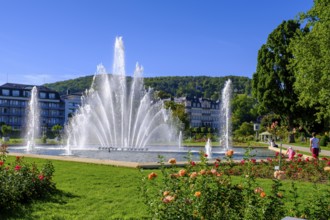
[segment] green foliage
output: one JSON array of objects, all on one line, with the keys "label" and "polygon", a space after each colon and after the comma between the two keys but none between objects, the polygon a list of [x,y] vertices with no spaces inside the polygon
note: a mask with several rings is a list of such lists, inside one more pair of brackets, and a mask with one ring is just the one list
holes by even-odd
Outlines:
[{"label": "green foliage", "polygon": [[[186,132],[189,128],[189,120],[188,115],[185,111],[185,106],[181,104],[178,104],[172,101],[166,101],[165,100],[164,105],[166,109],[171,109],[172,113],[173,116],[178,118],[182,124],[183,124],[183,128]],[[180,126],[178,127],[182,127],[182,126]]]},{"label": "green foliage", "polygon": [[234,132],[234,136],[251,136],[251,135],[253,136],[255,132],[253,126],[255,125],[251,122],[249,123],[247,122],[243,122],[239,128],[240,129],[235,130]]},{"label": "green foliage", "polygon": [[193,140],[197,142],[202,142],[204,143],[208,140],[206,139],[210,139],[213,141],[218,141],[218,130],[210,127],[190,127],[189,130],[189,134],[192,138]]},{"label": "green foliage", "polygon": [[54,125],[51,129],[51,130],[54,134],[55,136],[59,138],[60,136],[60,132],[62,131],[63,127],[61,125],[57,124],[58,125]]},{"label": "green foliage", "polygon": [[1,132],[3,136],[5,136],[9,134],[12,130],[12,127],[8,125],[5,125],[5,124],[1,126]]},{"label": "green foliage", "polygon": [[[68,161],[52,160],[56,172],[52,179],[56,184],[57,191],[48,198],[40,200],[36,200],[32,203],[13,209],[5,215],[2,209],[0,212],[0,219],[152,219],[147,210],[147,206],[143,202],[143,198],[140,192],[139,187],[141,183],[141,174],[138,169],[97,164]],[[310,205],[306,198],[311,199],[317,197],[312,184],[308,182],[295,181],[297,188],[298,202],[301,203],[300,210]],[[262,187],[266,194],[266,198],[270,194],[273,180],[257,178],[256,181],[256,187]],[[291,181],[284,181],[282,188],[287,191],[282,195],[287,209],[292,209],[293,204],[289,201],[291,194],[287,193],[290,188]],[[232,185],[236,185],[244,191],[244,183],[247,179],[244,175],[240,176],[236,176],[230,175]],[[44,159],[26,157],[24,160],[30,163],[35,163],[40,167],[47,161]],[[160,169],[153,170],[142,170],[142,175],[145,176],[152,171],[159,175],[154,181],[163,181]],[[321,193],[330,187],[321,183],[317,183]],[[8,156],[8,163],[15,160],[16,158]],[[256,194],[256,199],[260,199],[260,194]],[[267,167],[267,169],[272,171],[274,167]],[[219,163],[222,167],[225,163]],[[285,214],[288,216],[295,216],[290,214]],[[260,168],[256,167],[257,171]],[[326,202],[329,200],[322,200]]]},{"label": "green foliage", "polygon": [[257,116],[258,116],[256,107],[257,103],[256,99],[246,94],[238,94],[233,97],[232,104],[232,127],[234,131],[238,129],[242,124],[244,122],[252,122],[256,120]]},{"label": "green foliage", "polygon": [[[318,195],[311,199],[314,205],[307,203],[301,204],[298,198],[297,189],[293,183],[290,192],[293,196],[292,200],[295,206],[294,208],[290,208],[285,201],[285,191],[282,187],[283,183],[279,178],[274,178],[270,191],[266,192],[259,181],[257,182],[255,178],[260,176],[263,171],[270,172],[272,174],[267,174],[267,178],[272,178],[274,165],[278,163],[278,159],[263,161],[259,164],[250,156],[249,149],[240,164],[233,163],[232,156],[233,150],[226,153],[225,161],[221,163],[218,158],[213,165],[209,165],[207,157],[201,151],[200,162],[192,161],[189,154],[186,166],[182,168],[177,167],[174,157],[168,161],[169,167],[165,167],[165,161],[160,156],[161,172],[162,175],[158,177],[158,173],[152,172],[147,176],[142,179],[141,190],[145,203],[148,207],[149,212],[153,219],[172,219],[174,218],[183,219],[281,219],[287,215],[299,217],[306,216],[310,219],[328,219],[330,212],[329,205],[329,189],[324,192],[318,191]],[[327,161],[296,161],[286,163],[282,167],[287,178],[293,179],[297,177],[291,170],[298,168],[295,173],[302,172],[306,169],[310,178],[314,181],[324,181],[325,179],[316,179],[312,176],[322,171]],[[234,184],[231,178],[232,175],[242,175],[242,182]],[[329,178],[329,175],[323,170],[323,177]]]},{"label": "green foliage", "polygon": [[55,190],[55,185],[52,180],[52,177],[54,172],[54,168],[51,162],[47,162],[40,171],[35,164],[29,164],[24,161],[22,157],[16,157],[16,160],[12,163],[6,163],[6,158],[2,156],[0,162],[0,208],[3,210],[11,210],[17,207],[22,203],[30,202],[36,199],[43,198],[47,196]]},{"label": "green foliage", "polygon": [[302,109],[297,103],[297,95],[294,90],[295,76],[293,70],[289,66],[290,61],[294,58],[293,53],[289,50],[289,46],[294,38],[300,30],[300,24],[296,21],[290,20],[288,21],[283,21],[268,37],[266,44],[262,45],[258,53],[257,71],[253,76],[252,85],[254,97],[258,99],[259,113],[263,114],[271,112],[281,115],[282,118],[286,118],[288,124],[288,128],[292,129],[294,125],[294,121],[304,116]]},{"label": "green foliage", "polygon": [[47,135],[43,134],[41,138],[41,142],[44,144],[48,143],[47,142]]},{"label": "green foliage", "polygon": [[[246,77],[235,76],[219,77],[197,76],[175,76],[171,77],[152,77],[144,78],[144,83],[146,88],[150,87],[159,92],[157,97],[164,98],[185,96],[192,97],[199,97],[208,98],[214,100],[218,100],[220,97],[220,93],[224,86],[224,84],[229,78],[232,80],[233,86],[235,93],[240,94],[251,94],[251,80]],[[75,79],[43,85],[49,88],[53,89],[57,91],[61,94],[66,94],[67,90],[70,90],[72,92],[80,92],[90,88],[92,82],[93,76],[88,76]],[[130,82],[131,78],[127,76],[127,81]]]},{"label": "green foliage", "polygon": [[58,92],[62,95],[67,93],[68,89],[71,93],[80,92],[82,92],[90,88],[93,78],[93,76],[84,76],[86,77],[81,77],[74,79],[56,82],[54,83],[44,84],[44,86],[53,89]]},{"label": "green foliage", "polygon": [[[142,179],[141,191],[150,214],[155,219],[171,219],[175,218],[184,219],[281,219],[287,215],[298,217],[308,217],[308,219],[328,219],[330,212],[328,205],[330,200],[329,193],[329,189],[325,192],[318,191],[317,195],[311,198],[312,206],[308,203],[302,206],[298,199],[297,189],[293,183],[290,192],[293,196],[292,201],[294,204],[294,208],[288,208],[284,200],[285,196],[280,179],[275,178],[269,192],[265,192],[259,183],[256,182],[255,178],[260,176],[263,171],[272,172],[268,178],[272,178],[274,165],[278,164],[278,160],[268,159],[268,162],[262,162],[258,164],[255,159],[251,158],[249,149],[240,164],[235,164],[232,159],[232,152],[227,151],[226,162],[221,163],[218,158],[213,165],[209,165],[206,155],[201,151],[200,162],[192,161],[189,154],[185,168],[180,168],[176,166],[176,162],[174,158],[170,159],[167,163],[172,164],[169,168],[165,167],[165,161],[160,156],[161,174],[159,178],[157,173],[153,172]],[[297,161],[289,162],[284,163],[282,167],[285,172],[286,178],[294,179],[298,175],[303,176],[303,170],[308,170],[307,176],[315,181],[316,179],[312,177],[316,171],[318,174],[326,164],[327,160],[318,161],[299,161],[300,156]],[[242,175],[243,182],[236,184],[232,182],[231,175]],[[322,182],[327,180],[330,176],[323,170],[323,178],[317,180]],[[295,174],[292,172],[296,168]]]},{"label": "green foliage", "polygon": [[329,97],[330,91],[329,85],[330,81],[329,73],[330,71],[329,67],[330,59],[330,42],[329,44],[330,22],[329,15],[330,13],[329,0],[319,0],[314,2],[313,7],[306,13],[300,14],[300,22],[305,25],[305,29],[307,29],[309,33],[298,35],[291,46],[295,59],[291,60],[291,67],[293,68],[296,81],[294,87],[299,99],[299,103],[306,108],[312,108],[316,110],[316,114],[319,122],[323,119],[327,120],[330,116],[330,101]]},{"label": "green foliage", "polygon": [[329,136],[325,135],[323,135],[320,139],[320,146],[327,146],[327,145],[329,142]]}]

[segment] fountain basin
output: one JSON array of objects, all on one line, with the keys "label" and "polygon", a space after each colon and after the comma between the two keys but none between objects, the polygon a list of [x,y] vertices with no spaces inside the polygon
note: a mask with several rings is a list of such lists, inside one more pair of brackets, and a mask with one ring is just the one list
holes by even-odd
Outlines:
[{"label": "fountain basin", "polygon": [[[163,156],[166,163],[170,158],[174,158],[180,162],[186,162],[187,160],[188,152],[191,152],[192,160],[199,161],[200,157],[200,152],[204,151],[204,147],[183,147],[179,148],[176,146],[149,146],[144,149],[125,149],[109,150],[111,148],[96,148],[94,147],[81,149],[77,148],[71,150],[72,155],[66,155],[67,151],[65,147],[56,145],[50,145],[46,146],[35,146],[34,151],[26,151],[26,147],[22,146],[10,146],[8,150],[10,154],[15,154],[26,155],[28,154],[44,156],[63,156],[68,160],[76,160],[77,158],[107,161],[142,163],[155,163],[159,162],[159,155]],[[266,148],[254,148],[250,154],[255,155],[254,159],[263,159],[274,156],[274,153]],[[226,151],[221,148],[212,148],[212,158],[208,159],[213,160],[218,158],[222,160],[225,156]],[[245,148],[233,147],[234,152],[233,159],[236,160],[242,160],[246,150]]]}]

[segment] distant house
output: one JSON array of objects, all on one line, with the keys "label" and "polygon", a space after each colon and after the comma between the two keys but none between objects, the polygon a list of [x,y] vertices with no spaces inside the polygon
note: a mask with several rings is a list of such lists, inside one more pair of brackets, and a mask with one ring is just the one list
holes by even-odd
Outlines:
[{"label": "distant house", "polygon": [[[27,113],[29,102],[31,98],[31,91],[34,85],[17,84],[11,83],[6,83],[0,87],[0,123],[4,123],[11,126],[13,129],[21,131],[25,129],[27,125]],[[64,125],[64,103],[61,101],[59,93],[46,87],[42,86],[36,86],[38,93],[38,101],[40,109],[40,121],[41,131],[50,130],[55,124]]]},{"label": "distant house", "polygon": [[186,113],[188,114],[190,122],[190,126],[193,127],[210,127],[215,129],[219,129],[220,127],[220,102],[204,98],[196,98],[183,97],[179,98],[174,98],[174,102],[184,104]]}]

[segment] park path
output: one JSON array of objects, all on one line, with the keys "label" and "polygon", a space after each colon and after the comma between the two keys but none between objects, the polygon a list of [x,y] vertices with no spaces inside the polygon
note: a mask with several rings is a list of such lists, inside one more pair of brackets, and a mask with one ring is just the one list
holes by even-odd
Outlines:
[{"label": "park path", "polygon": [[[282,144],[282,147],[286,149],[285,150],[290,147],[291,147],[296,151],[303,152],[301,153],[306,152],[310,152],[309,148],[305,147],[294,146],[292,145],[286,144]],[[330,151],[328,150],[322,150],[322,146],[321,148],[321,151],[319,155],[320,157],[325,156],[330,156]]]}]

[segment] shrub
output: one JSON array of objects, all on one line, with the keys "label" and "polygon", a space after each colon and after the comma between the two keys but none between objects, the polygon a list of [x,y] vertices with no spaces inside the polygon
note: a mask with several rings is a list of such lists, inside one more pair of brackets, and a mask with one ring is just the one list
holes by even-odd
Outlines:
[{"label": "shrub", "polygon": [[0,208],[6,210],[11,209],[16,207],[20,204],[29,202],[32,200],[45,197],[51,193],[55,190],[55,185],[52,181],[52,177],[54,172],[54,168],[51,162],[47,162],[40,170],[37,168],[36,164],[29,164],[25,162],[23,157],[16,157],[15,161],[11,163],[6,163],[6,145],[1,145],[2,153],[0,159]]},{"label": "shrub", "polygon": [[329,137],[326,135],[325,135],[321,137],[320,140],[320,146],[327,146],[327,145],[329,142]]},{"label": "shrub", "polygon": [[[141,191],[152,219],[281,219],[287,215],[298,217],[304,216],[310,219],[327,219],[330,212],[328,204],[329,200],[330,191],[320,193],[317,197],[311,199],[311,203],[320,205],[317,209],[308,207],[300,207],[296,200],[291,202],[298,206],[293,210],[287,210],[287,207],[283,200],[285,191],[281,189],[282,184],[280,179],[274,178],[274,165],[278,165],[278,157],[274,159],[269,159],[259,164],[249,154],[249,149],[239,165],[232,160],[232,152],[226,152],[225,161],[220,163],[220,159],[217,159],[213,165],[209,165],[207,157],[201,151],[200,162],[192,161],[189,153],[187,164],[183,169],[176,166],[176,160],[173,158],[168,162],[169,168],[165,168],[165,163],[162,157],[160,157],[161,171],[161,176],[152,171],[147,177],[142,178]],[[266,193],[261,186],[255,180],[255,178],[261,176],[273,179],[273,184],[270,192]],[[321,167],[322,160],[315,164],[316,159],[311,162],[305,162],[296,166],[305,165],[310,175]],[[235,185],[231,179],[231,175],[242,175],[243,181]],[[287,171],[280,171],[289,178],[296,176],[288,172],[288,166],[293,165],[284,163],[282,167]],[[293,184],[292,194],[294,198],[298,197]],[[318,175],[312,178],[315,181],[320,179],[325,180]],[[323,198],[322,202],[318,202],[319,198]],[[321,176],[326,176],[325,171]]]},{"label": "shrub", "polygon": [[[184,169],[178,169],[173,162],[172,167],[168,169],[163,165],[161,169],[162,175],[161,179],[151,175],[155,178],[143,178],[142,190],[146,205],[149,207],[149,211],[153,218],[158,219],[171,219],[175,218],[182,219],[278,219],[283,216],[284,208],[280,201],[282,199],[276,196],[279,191],[280,184],[279,180],[274,180],[275,184],[274,191],[268,196],[263,190],[257,191],[258,186],[254,180],[251,170],[246,170],[245,175],[245,182],[238,184],[233,184],[229,175],[225,175],[230,166],[220,166],[219,160],[215,162],[213,166],[207,166],[208,161],[205,155],[201,152],[201,162],[197,163],[191,160],[189,155],[188,164]],[[228,165],[234,164],[231,158],[232,155],[228,154]],[[161,164],[164,165],[164,161],[160,160]]]}]

